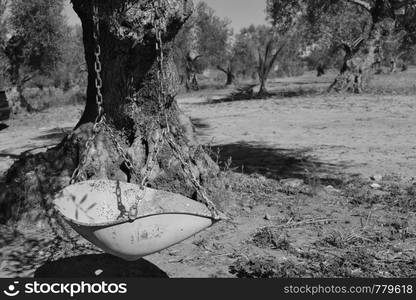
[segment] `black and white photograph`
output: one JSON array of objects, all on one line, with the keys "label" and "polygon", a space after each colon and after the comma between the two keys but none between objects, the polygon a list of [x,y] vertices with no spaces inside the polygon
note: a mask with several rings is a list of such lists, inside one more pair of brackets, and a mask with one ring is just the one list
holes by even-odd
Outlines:
[{"label": "black and white photograph", "polygon": [[[32,280],[32,285],[9,281],[0,291],[8,296],[53,292],[54,288],[33,280],[75,278],[98,280],[106,278],[267,279],[395,279],[416,277],[416,0],[9,0],[0,0],[0,278]],[[381,287],[380,293],[413,294],[412,284]],[[104,293],[126,293],[128,286],[104,283],[97,287]],[[85,291],[83,285],[70,293],[96,293],[92,285]]]}]

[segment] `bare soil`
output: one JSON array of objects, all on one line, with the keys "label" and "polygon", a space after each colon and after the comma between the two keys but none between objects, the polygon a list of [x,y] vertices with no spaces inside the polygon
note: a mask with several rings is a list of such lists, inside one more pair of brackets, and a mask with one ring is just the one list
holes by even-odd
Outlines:
[{"label": "bare soil", "polygon": [[[221,187],[212,196],[220,198],[224,209],[232,218],[232,222],[223,222],[180,244],[134,263],[126,263],[97,251],[79,251],[64,243],[53,246],[51,233],[45,223],[19,225],[17,234],[10,226],[0,226],[0,277],[30,276],[49,277],[247,277],[416,277],[416,151],[416,98],[416,69],[410,69],[407,73],[377,76],[368,94],[359,95],[322,93],[336,74],[332,73],[318,79],[312,73],[300,77],[271,80],[268,88],[273,94],[267,99],[253,99],[233,93],[233,89],[208,89],[180,96],[178,100],[181,107],[193,120],[199,140],[208,148],[224,169]],[[21,116],[6,122],[9,127],[0,131],[0,175],[25,151],[38,152],[57,144],[75,124],[81,114],[82,106],[51,108],[41,113]]]}]

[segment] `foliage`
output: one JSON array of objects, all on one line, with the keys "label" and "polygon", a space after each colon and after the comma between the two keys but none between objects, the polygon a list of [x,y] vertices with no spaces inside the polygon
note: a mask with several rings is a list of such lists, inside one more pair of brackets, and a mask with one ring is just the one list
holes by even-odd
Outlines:
[{"label": "foliage", "polygon": [[400,45],[395,52],[399,53],[405,49],[409,51],[415,43],[416,1],[388,0],[377,0],[373,1],[361,0],[305,0],[299,1],[267,0],[267,11],[269,19],[274,24],[282,20],[286,23],[296,18],[301,19],[308,29],[304,41],[310,55],[308,63],[314,65],[324,64],[330,67],[339,55],[339,50],[352,46],[354,40],[361,37],[365,40],[369,38],[376,24],[384,22],[388,19],[394,24],[394,31],[390,31]]},{"label": "foliage", "polygon": [[10,5],[10,16],[8,20],[10,27],[11,38],[7,41],[5,48],[5,54],[9,61],[9,74],[12,83],[21,85],[32,78],[36,75],[48,75],[55,70],[59,61],[61,60],[66,27],[65,20],[61,13],[63,9],[64,1],[42,0],[27,1],[21,0],[14,0]]},{"label": "foliage", "polygon": [[203,2],[198,3],[194,13],[183,27],[177,37],[175,43],[174,55],[176,64],[180,72],[187,82],[195,78],[195,74],[203,72],[207,67],[216,68],[221,68],[228,63],[231,55],[230,48],[230,38],[232,35],[232,31],[229,27],[230,22],[226,19],[222,19],[215,15],[215,11]]},{"label": "foliage", "polygon": [[241,54],[240,61],[253,62],[251,63],[246,63],[246,72],[256,71],[260,81],[261,86],[260,89],[259,94],[263,94],[267,93],[265,85],[268,78],[273,68],[287,41],[276,32],[275,28],[263,25],[255,26],[253,25],[247,28],[243,28],[240,33],[236,38],[236,46],[241,47],[239,54]]},{"label": "foliage", "polygon": [[[7,36],[6,12],[8,1],[9,0],[0,0],[0,48],[3,49]],[[2,90],[5,84],[6,76],[7,75],[4,73],[4,69],[5,71],[7,67],[7,60],[5,56],[3,51],[0,51],[0,90]]]},{"label": "foliage", "polygon": [[[0,51],[0,64],[4,73],[4,77],[8,79],[8,83],[16,87],[17,96],[13,98],[16,103],[12,104],[16,113],[21,105],[28,110],[41,108],[43,100],[39,98],[36,104],[24,88],[37,88],[41,90],[52,87],[66,91],[76,86],[82,87],[86,85],[86,69],[82,38],[82,30],[81,26],[69,27],[63,14],[64,0],[55,1],[49,0],[24,1],[20,0],[9,2],[2,0],[0,4],[0,30],[0,42],[2,51]],[[7,15],[3,12],[7,10]]]},{"label": "foliage", "polygon": [[65,91],[75,86],[85,87],[87,84],[87,70],[86,66],[83,42],[82,27],[79,25],[67,29],[65,36],[64,44],[65,46],[62,52],[62,59],[59,61],[58,66],[52,75],[53,81],[53,86],[62,88]]},{"label": "foliage", "polygon": [[299,17],[301,16],[304,9],[304,4],[302,1],[290,0],[268,0],[266,3],[266,10],[268,14],[268,18],[271,22],[274,27],[279,30],[280,33],[285,33],[297,22]]},{"label": "foliage", "polygon": [[230,21],[226,19],[221,19],[215,15],[215,11],[204,2],[200,2],[197,7],[197,15],[198,17],[196,21],[197,32],[198,38],[199,52],[205,64],[211,67],[216,67],[221,65],[228,60],[230,53],[228,52],[230,44],[230,38],[232,35],[232,31],[229,27]]}]

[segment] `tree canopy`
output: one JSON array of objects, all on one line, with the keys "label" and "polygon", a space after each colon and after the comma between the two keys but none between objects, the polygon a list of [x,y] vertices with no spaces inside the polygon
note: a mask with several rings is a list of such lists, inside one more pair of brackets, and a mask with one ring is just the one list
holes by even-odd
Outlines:
[{"label": "tree canopy", "polygon": [[[10,70],[12,82],[18,81],[20,77],[19,72],[20,68],[25,68],[25,73],[36,73],[42,75],[48,74],[54,70],[62,55],[66,21],[62,14],[64,0],[35,0],[31,1],[19,0],[13,0],[10,5],[10,16],[8,20],[10,27],[10,33],[11,37],[8,41],[5,50],[10,62]],[[22,80],[28,80],[27,76]]]},{"label": "tree canopy", "polygon": [[219,18],[215,13],[215,11],[204,2],[199,2],[193,14],[188,20],[176,38],[175,55],[176,64],[181,72],[187,77],[194,76],[195,73],[199,73],[209,67],[216,68],[224,66],[230,58],[231,54],[230,50],[231,44],[231,38],[233,33],[230,27],[230,20]]},{"label": "tree canopy", "polygon": [[321,66],[323,64],[328,66],[328,60],[334,62],[340,50],[343,50],[343,60],[340,74],[331,86],[338,90],[351,88],[356,91],[362,90],[382,60],[386,61],[390,57],[398,57],[401,51],[410,51],[415,43],[415,18],[416,0],[302,0],[298,1],[292,0],[267,0],[267,15],[273,25],[288,24],[299,22],[305,24],[304,47],[309,53],[309,63]]}]

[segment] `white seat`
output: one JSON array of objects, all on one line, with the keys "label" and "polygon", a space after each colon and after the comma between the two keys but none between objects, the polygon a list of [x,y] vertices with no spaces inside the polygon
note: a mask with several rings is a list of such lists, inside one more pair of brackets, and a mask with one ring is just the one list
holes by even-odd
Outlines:
[{"label": "white seat", "polygon": [[[147,188],[142,191],[139,186],[127,183],[105,180],[86,181],[71,185],[61,191],[54,201],[55,207],[73,229],[86,239],[108,253],[130,261],[161,251],[184,240],[209,227],[222,217],[214,218],[208,208],[203,204],[178,194]],[[120,211],[117,200],[116,191],[117,184],[120,185],[122,204],[126,211],[135,213],[120,219]]]}]

